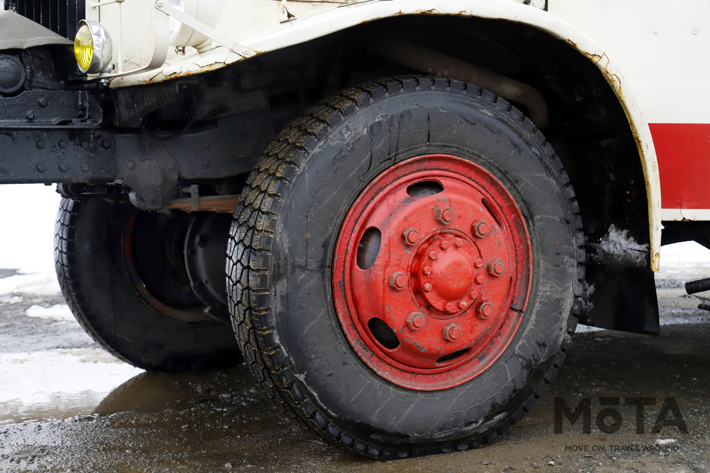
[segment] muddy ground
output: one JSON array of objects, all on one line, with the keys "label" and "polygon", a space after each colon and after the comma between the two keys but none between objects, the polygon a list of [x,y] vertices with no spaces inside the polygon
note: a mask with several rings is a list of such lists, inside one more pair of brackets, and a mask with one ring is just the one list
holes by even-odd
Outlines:
[{"label": "muddy ground", "polygon": [[[14,413],[12,403],[0,404],[0,422],[0,472],[46,471],[57,472],[226,472],[233,471],[324,472],[336,471],[379,472],[471,471],[492,472],[530,471],[635,472],[673,472],[710,471],[710,349],[710,317],[697,310],[695,299],[683,295],[678,283],[666,281],[660,290],[663,324],[661,336],[654,337],[603,331],[578,333],[553,387],[526,418],[495,444],[471,451],[385,463],[374,462],[321,442],[287,421],[265,397],[245,368],[183,375],[138,374],[98,401],[86,396],[78,405],[63,405],[62,396],[34,411],[30,404]],[[106,362],[99,348],[73,323],[24,316],[31,304],[49,307],[61,302],[56,296],[29,296],[0,304],[0,353],[94,353],[88,363]],[[554,433],[554,398],[560,398],[573,409],[584,398],[591,398],[591,434],[583,433],[582,419],[574,425],[563,419],[563,433]],[[619,417],[623,423],[617,433],[603,433],[596,424],[600,397],[620,397]],[[659,434],[651,432],[665,398],[673,398],[688,433],[681,433],[680,420],[670,413]],[[644,434],[637,433],[635,406],[624,406],[626,398],[653,397],[656,404],[645,407]],[[6,387],[22,379],[5,379]]]}]

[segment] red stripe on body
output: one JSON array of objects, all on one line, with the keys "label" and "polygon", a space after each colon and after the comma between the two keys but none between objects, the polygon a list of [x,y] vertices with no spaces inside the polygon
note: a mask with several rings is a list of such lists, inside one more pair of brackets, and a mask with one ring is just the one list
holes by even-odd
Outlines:
[{"label": "red stripe on body", "polygon": [[710,124],[649,124],[656,151],[659,167],[662,201],[662,208],[671,209],[683,208],[688,209],[710,209]]}]

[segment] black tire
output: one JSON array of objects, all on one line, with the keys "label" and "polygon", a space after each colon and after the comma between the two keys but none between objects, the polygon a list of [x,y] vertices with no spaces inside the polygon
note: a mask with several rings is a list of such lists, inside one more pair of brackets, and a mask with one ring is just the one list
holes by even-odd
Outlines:
[{"label": "black tire", "polygon": [[[506,101],[475,86],[438,78],[401,78],[373,83],[346,91],[317,106],[287,127],[270,146],[246,185],[232,226],[227,268],[233,324],[247,362],[270,397],[290,418],[323,438],[372,458],[383,460],[477,448],[505,433],[531,409],[556,375],[574,331],[585,258],[578,205],[568,177],[554,151],[530,120]],[[411,156],[449,152],[473,161],[497,177],[517,201],[530,234],[533,276],[529,301],[521,325],[500,358],[476,378],[454,387],[435,391],[410,390],[390,383],[365,365],[352,349],[335,314],[331,273],[334,245],[348,209],[376,175]]]},{"label": "black tire", "polygon": [[[150,223],[169,218],[157,213],[141,212],[129,205],[107,202],[97,198],[85,198],[78,200],[63,197],[58,213],[55,229],[55,265],[61,289],[67,303],[79,323],[96,342],[123,361],[147,370],[173,372],[232,366],[243,361],[233,333],[228,324],[221,323],[203,313],[204,306],[185,289],[180,301],[170,300],[169,288],[164,288],[155,303],[162,297],[168,315],[162,314],[149,306],[146,295],[140,296],[136,289],[139,284],[131,282],[123,254],[123,238],[129,216],[137,216]],[[178,281],[184,276],[173,276],[175,271],[162,252],[135,248],[135,259],[145,258],[136,265],[144,264],[156,268],[166,280]],[[147,246],[160,236],[136,229],[141,233],[141,239]],[[143,288],[147,295],[151,288]],[[135,228],[145,228],[136,224]]]}]

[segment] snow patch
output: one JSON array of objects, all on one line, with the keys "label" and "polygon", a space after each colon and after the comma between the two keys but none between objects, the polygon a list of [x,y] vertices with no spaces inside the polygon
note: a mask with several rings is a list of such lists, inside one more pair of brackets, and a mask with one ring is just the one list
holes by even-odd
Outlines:
[{"label": "snow patch", "polygon": [[69,308],[66,304],[58,304],[50,307],[45,307],[34,305],[29,308],[25,311],[25,315],[29,317],[51,320],[71,322],[75,322],[75,319]]},{"label": "snow patch", "polygon": [[36,295],[51,296],[57,296],[61,294],[60,287],[54,272],[47,271],[33,274],[22,274],[0,279],[0,296]]},{"label": "snow patch", "polygon": [[620,270],[631,267],[645,267],[647,263],[649,251],[649,245],[636,242],[629,234],[629,230],[620,230],[613,223],[609,228],[608,234],[602,238],[600,242],[592,245],[596,250],[596,254],[592,255],[592,258],[603,265],[607,270]]}]

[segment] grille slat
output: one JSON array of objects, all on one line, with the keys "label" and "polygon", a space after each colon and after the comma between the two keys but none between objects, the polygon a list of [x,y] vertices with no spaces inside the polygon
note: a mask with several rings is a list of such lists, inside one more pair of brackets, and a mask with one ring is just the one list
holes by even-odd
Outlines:
[{"label": "grille slat", "polygon": [[79,21],[85,17],[85,0],[4,0],[5,8],[14,10],[19,14],[43,26],[68,39],[73,40],[76,33],[76,26]]}]

